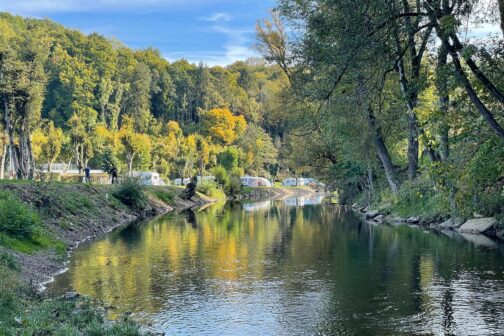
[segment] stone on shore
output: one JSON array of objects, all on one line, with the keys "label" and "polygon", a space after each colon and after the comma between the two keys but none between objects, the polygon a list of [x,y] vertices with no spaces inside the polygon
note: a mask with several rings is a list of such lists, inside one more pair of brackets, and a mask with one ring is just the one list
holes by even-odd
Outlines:
[{"label": "stone on shore", "polygon": [[460,233],[478,234],[482,234],[490,231],[495,228],[497,221],[495,218],[492,217],[488,218],[478,218],[469,220],[462,225],[459,229]]},{"label": "stone on shore", "polygon": [[411,217],[407,219],[407,223],[412,224],[419,224],[420,222],[420,218],[418,217]]},{"label": "stone on shore", "polygon": [[370,211],[366,213],[366,216],[365,214],[367,220],[373,219],[379,215],[381,214],[376,210],[372,210],[374,211]]},{"label": "stone on shore", "polygon": [[385,216],[381,214],[377,216],[373,219],[373,220],[378,223],[383,223],[384,221]]},{"label": "stone on shore", "polygon": [[459,217],[454,217],[456,218],[451,218],[440,224],[439,227],[443,229],[454,229],[460,227],[464,222],[464,220],[463,219]]}]

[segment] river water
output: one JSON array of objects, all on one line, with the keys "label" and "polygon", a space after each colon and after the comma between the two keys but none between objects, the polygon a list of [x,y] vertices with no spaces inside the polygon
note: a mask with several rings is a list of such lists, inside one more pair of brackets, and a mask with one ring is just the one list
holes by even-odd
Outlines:
[{"label": "river water", "polygon": [[449,238],[442,234],[429,233],[409,226],[376,226],[362,223],[353,215],[333,207],[317,205],[321,199],[290,199],[283,201],[225,205],[194,213],[173,214],[145,223],[139,223],[115,232],[101,240],[83,245],[72,254],[69,272],[58,277],[50,290],[55,293],[73,291],[99,299],[113,307],[111,318],[131,312],[132,316],[151,330],[172,335],[504,335],[504,249],[498,245],[478,246],[458,237]]}]

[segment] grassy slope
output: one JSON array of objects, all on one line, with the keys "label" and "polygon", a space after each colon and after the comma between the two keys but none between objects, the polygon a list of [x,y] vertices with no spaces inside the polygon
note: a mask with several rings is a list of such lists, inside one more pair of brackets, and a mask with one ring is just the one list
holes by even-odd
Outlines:
[{"label": "grassy slope", "polygon": [[[0,181],[0,193],[14,196],[15,200],[22,203],[22,209],[35,215],[40,221],[35,234],[25,235],[13,235],[0,229],[0,335],[30,335],[34,334],[53,335],[139,335],[138,326],[127,320],[112,324],[106,320],[104,311],[100,304],[85,298],[70,299],[58,298],[48,298],[42,299],[33,294],[33,290],[28,281],[41,281],[47,275],[57,272],[66,256],[66,251],[76,246],[76,243],[90,237],[100,236],[120,225],[129,223],[141,215],[128,208],[112,196],[114,189],[110,186],[95,186],[79,184],[49,183],[38,183],[22,181]],[[192,207],[213,201],[200,193],[191,201],[182,201],[179,196],[183,189],[172,187],[150,187],[145,189],[149,202],[148,208],[161,212]]]}]

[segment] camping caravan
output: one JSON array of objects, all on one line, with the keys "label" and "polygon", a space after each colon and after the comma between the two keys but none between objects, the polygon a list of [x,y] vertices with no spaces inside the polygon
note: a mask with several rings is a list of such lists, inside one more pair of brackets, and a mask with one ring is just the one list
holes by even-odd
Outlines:
[{"label": "camping caravan", "polygon": [[242,177],[241,176],[242,186],[246,187],[250,187],[254,188],[259,187],[272,187],[272,185],[270,181],[265,178],[261,177],[257,177],[246,176]]},{"label": "camping caravan", "polygon": [[179,178],[175,178],[173,182],[175,186],[186,186],[190,181],[190,179],[186,178],[185,179]]},{"label": "camping caravan", "polygon": [[155,186],[160,186],[165,185],[163,180],[161,179],[159,174],[155,172],[133,172],[132,176],[139,179],[140,183],[144,185]]},{"label": "camping caravan", "polygon": [[265,178],[261,177],[258,177],[257,180],[258,182],[258,186],[261,187],[272,187],[272,185],[270,181]]},{"label": "camping caravan", "polygon": [[283,186],[289,187],[302,186],[304,182],[304,179],[300,178],[287,178],[283,180],[282,185]]},{"label": "camping caravan", "polygon": [[258,183],[258,179],[254,177],[248,176],[244,176],[246,177],[241,177],[242,186],[254,188],[259,186]]}]

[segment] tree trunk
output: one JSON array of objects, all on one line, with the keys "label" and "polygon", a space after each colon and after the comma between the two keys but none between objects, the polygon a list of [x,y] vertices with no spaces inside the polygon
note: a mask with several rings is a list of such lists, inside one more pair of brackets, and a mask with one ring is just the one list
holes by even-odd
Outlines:
[{"label": "tree trunk", "polygon": [[[493,96],[493,97],[503,105],[504,105],[504,95],[491,81],[479,68],[475,61],[471,57],[465,59],[466,63],[471,71],[474,75]],[[463,51],[463,45],[455,34],[450,34],[451,38],[454,44],[453,46],[449,46],[449,41],[447,40],[448,43],[446,43],[449,49],[451,49],[455,53]]]},{"label": "tree trunk", "polygon": [[396,177],[395,171],[390,155],[383,139],[380,126],[377,124],[372,107],[368,107],[368,124],[371,131],[378,155],[385,171],[386,177],[390,187],[394,195],[397,195],[398,191],[398,183]]},{"label": "tree trunk", "polygon": [[19,131],[19,145],[21,174],[23,179],[33,179],[34,173],[34,162],[32,148],[31,143],[30,126],[29,118],[23,117]]},{"label": "tree trunk", "polygon": [[7,153],[7,150],[8,146],[6,145],[4,145],[3,149],[3,153],[2,158],[0,164],[0,178],[2,181],[5,177],[5,165]]},{"label": "tree trunk", "polygon": [[368,204],[371,204],[374,193],[375,188],[374,187],[373,174],[373,170],[371,165],[368,161]]},{"label": "tree trunk", "polygon": [[499,9],[500,13],[500,25],[504,38],[504,0],[498,0]]},{"label": "tree trunk", "polygon": [[439,96],[439,107],[441,114],[441,122],[439,134],[440,144],[440,155],[442,161],[447,161],[449,156],[449,129],[450,129],[448,121],[449,99],[449,95],[446,80],[439,74],[444,71],[444,69],[447,63],[448,50],[443,46],[441,46],[439,51],[437,69],[437,89]]},{"label": "tree trunk", "polygon": [[449,43],[449,42],[443,35],[441,31],[437,30],[438,37],[440,38],[443,44],[448,50],[451,57],[457,74],[472,103],[474,104],[478,111],[483,117],[485,120],[498,136],[504,139],[504,130],[496,120],[493,115],[483,102],[479,98],[475,90],[469,80],[463,69],[459,59],[458,55]]},{"label": "tree trunk", "polygon": [[127,163],[127,167],[128,171],[127,172],[128,177],[130,177],[132,176],[132,172],[133,168],[132,169],[134,158],[134,153],[127,153],[126,156]]},{"label": "tree trunk", "polygon": [[4,113],[5,127],[7,132],[8,138],[9,160],[10,166],[9,177],[12,177],[13,172],[18,172],[18,159],[16,147],[14,137],[14,127],[11,118],[9,105],[6,99],[4,97],[3,101],[4,105]]},{"label": "tree trunk", "polygon": [[409,92],[408,84],[407,82],[403,60],[402,59],[397,63],[397,68],[401,90],[406,101],[408,111],[408,115],[407,119],[408,123],[408,148],[407,152],[408,160],[408,176],[410,180],[414,179],[416,177],[418,170],[418,162],[419,150],[418,135],[417,120],[414,111],[417,101],[416,94]]}]

